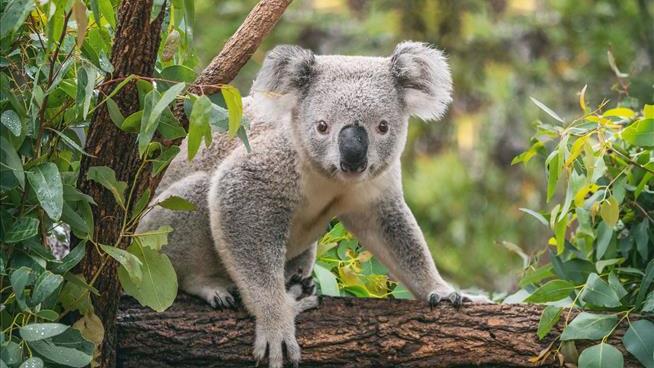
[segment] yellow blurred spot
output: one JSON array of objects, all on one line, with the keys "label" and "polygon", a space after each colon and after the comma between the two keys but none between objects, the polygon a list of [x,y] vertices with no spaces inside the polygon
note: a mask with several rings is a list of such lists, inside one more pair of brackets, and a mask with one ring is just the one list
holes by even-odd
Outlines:
[{"label": "yellow blurred spot", "polygon": [[518,14],[523,14],[533,12],[536,8],[536,0],[510,0],[508,4],[509,11]]},{"label": "yellow blurred spot", "polygon": [[457,143],[459,148],[464,151],[469,151],[473,149],[478,139],[476,126],[478,125],[479,120],[479,116],[475,114],[465,114],[456,118],[456,131]]},{"label": "yellow blurred spot", "polygon": [[316,10],[321,11],[338,12],[343,11],[347,8],[344,0],[313,0],[313,8]]}]

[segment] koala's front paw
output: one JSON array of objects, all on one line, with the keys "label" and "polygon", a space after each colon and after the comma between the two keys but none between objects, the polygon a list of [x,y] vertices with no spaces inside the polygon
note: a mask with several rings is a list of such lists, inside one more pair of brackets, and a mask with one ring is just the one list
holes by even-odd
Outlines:
[{"label": "koala's front paw", "polygon": [[[454,291],[450,293],[445,297],[456,309],[462,306],[463,302],[463,296],[458,292]],[[444,298],[436,292],[432,292],[429,296],[428,301],[431,307],[438,305]]]},{"label": "koala's front paw", "polygon": [[253,354],[258,364],[265,358],[266,349],[268,349],[269,368],[281,368],[283,365],[283,350],[282,345],[286,345],[287,356],[290,361],[296,368],[299,364],[301,354],[299,345],[296,340],[293,328],[278,329],[274,328],[268,328],[257,324],[256,335]]},{"label": "koala's front paw", "polygon": [[315,295],[315,285],[311,276],[306,277],[302,278],[301,274],[297,273],[292,276],[286,284],[286,289],[289,295],[290,295],[296,300],[297,300]]}]

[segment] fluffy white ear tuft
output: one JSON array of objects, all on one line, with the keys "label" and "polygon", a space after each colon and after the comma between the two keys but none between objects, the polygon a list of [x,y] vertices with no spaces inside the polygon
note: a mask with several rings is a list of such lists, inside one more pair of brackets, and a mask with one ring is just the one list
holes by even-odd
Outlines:
[{"label": "fluffy white ear tuft", "polygon": [[297,46],[287,45],[280,45],[271,50],[267,55],[259,72],[253,83],[250,94],[253,98],[254,109],[265,111],[273,114],[272,118],[290,113],[297,100],[300,91],[308,86],[311,81],[315,57],[312,51]]},{"label": "fluffy white ear tuft", "polygon": [[406,106],[407,112],[424,120],[438,120],[443,116],[452,100],[452,78],[447,60],[443,52],[425,43],[406,41],[397,45],[390,59],[391,71],[399,86]]}]

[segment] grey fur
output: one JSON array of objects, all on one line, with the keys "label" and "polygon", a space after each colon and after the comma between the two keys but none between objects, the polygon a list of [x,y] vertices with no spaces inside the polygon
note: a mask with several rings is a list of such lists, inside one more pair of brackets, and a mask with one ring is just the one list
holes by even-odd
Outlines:
[{"label": "grey fur", "polygon": [[[443,54],[425,44],[406,42],[398,45],[392,57],[319,56],[296,46],[279,46],[269,53],[253,86],[251,97],[244,99],[244,108],[253,125],[249,134],[252,152],[247,153],[243,146],[217,133],[211,147],[202,149],[194,161],[188,163],[182,155],[173,161],[158,190],[158,201],[172,195],[182,196],[198,205],[197,212],[183,213],[156,208],[142,220],[138,232],[169,224],[175,229],[165,250],[176,268],[182,290],[203,298],[215,306],[228,306],[231,296],[228,291],[233,284],[237,286],[245,306],[256,318],[256,336],[254,354],[257,360],[263,359],[267,348],[270,367],[281,367],[283,363],[282,343],[286,344],[288,359],[296,364],[300,358],[300,349],[295,338],[295,315],[318,304],[315,296],[301,298],[302,288],[295,285],[286,290],[286,283],[294,274],[309,277],[315,259],[316,241],[331,218],[338,217],[409,289],[419,299],[433,303],[445,297],[460,301],[453,289],[439,276],[419,227],[404,201],[401,185],[400,155],[405,145],[409,115],[417,115],[429,119],[441,117],[451,99],[451,77]],[[359,174],[345,173],[340,168],[338,133],[345,126],[356,123],[366,129],[369,145],[366,170]],[[384,119],[389,130],[383,133],[378,126]],[[327,124],[326,132],[316,128],[321,121]]]}]

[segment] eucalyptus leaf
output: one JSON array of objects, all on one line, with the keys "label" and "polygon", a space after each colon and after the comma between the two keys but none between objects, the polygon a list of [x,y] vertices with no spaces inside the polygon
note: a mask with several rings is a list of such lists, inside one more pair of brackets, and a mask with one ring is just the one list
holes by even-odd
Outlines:
[{"label": "eucalyptus leaf", "polygon": [[58,168],[53,162],[45,162],[30,169],[26,174],[28,180],[41,206],[52,220],[57,221],[61,216],[63,205],[63,186]]},{"label": "eucalyptus leaf", "polygon": [[561,340],[569,340],[588,339],[593,340],[602,338],[610,333],[618,322],[617,316],[610,314],[596,314],[585,312],[581,312],[565,328],[560,336]]},{"label": "eucalyptus leaf", "polygon": [[622,354],[618,349],[611,345],[606,343],[600,343],[600,344],[592,346],[583,350],[579,357],[578,366],[580,368],[624,368],[624,360]]}]

